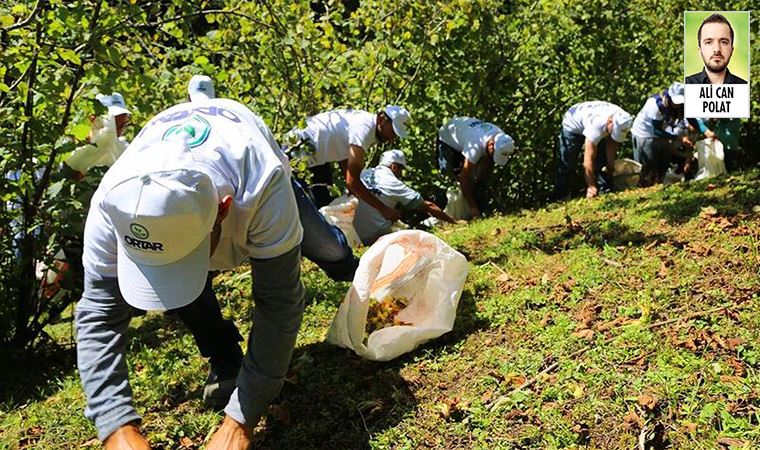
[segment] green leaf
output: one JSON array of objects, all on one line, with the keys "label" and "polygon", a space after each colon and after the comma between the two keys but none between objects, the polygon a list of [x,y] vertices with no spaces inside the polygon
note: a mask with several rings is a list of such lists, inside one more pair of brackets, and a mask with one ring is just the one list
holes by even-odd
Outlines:
[{"label": "green leaf", "polygon": [[0,15],[0,23],[3,27],[7,27],[12,25],[15,23],[15,19],[13,16],[9,15]]},{"label": "green leaf", "polygon": [[81,141],[86,139],[88,137],[91,127],[88,122],[84,122],[76,125],[70,130],[70,134],[74,136],[76,139]]},{"label": "green leaf", "polygon": [[57,48],[57,52],[60,57],[66,61],[70,62],[77,65],[81,65],[81,60],[79,56],[73,50],[62,48]]}]

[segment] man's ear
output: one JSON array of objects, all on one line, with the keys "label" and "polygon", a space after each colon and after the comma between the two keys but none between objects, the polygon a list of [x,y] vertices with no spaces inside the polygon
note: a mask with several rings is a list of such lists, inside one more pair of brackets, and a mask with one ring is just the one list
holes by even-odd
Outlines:
[{"label": "man's ear", "polygon": [[228,213],[233,200],[232,196],[226,195],[220,202],[218,206],[218,211],[216,220],[214,224],[221,224],[226,217]]}]

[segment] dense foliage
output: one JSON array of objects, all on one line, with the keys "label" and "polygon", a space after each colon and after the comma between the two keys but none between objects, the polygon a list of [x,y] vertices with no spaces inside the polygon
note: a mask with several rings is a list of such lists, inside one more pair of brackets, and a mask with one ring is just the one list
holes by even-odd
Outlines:
[{"label": "dense foliage", "polygon": [[[410,109],[414,122],[411,138],[399,145],[410,155],[412,183],[428,194],[445,182],[435,171],[432,143],[439,125],[453,115],[471,115],[496,123],[515,138],[519,152],[495,178],[495,201],[505,210],[542,201],[549,189],[556,136],[563,111],[574,102],[589,99],[609,99],[635,114],[651,94],[682,78],[683,10],[712,9],[712,3],[691,1],[550,0],[350,1],[210,1],[40,0],[4,2],[0,9],[0,171],[20,175],[2,178],[0,265],[0,342],[13,342],[17,348],[35,340],[45,322],[53,320],[75,294],[51,302],[42,299],[33,272],[38,261],[50,261],[60,246],[80,233],[88,186],[55,179],[58,163],[87,133],[87,115],[100,112],[94,99],[96,92],[120,91],[134,111],[132,134],[154,113],[182,99],[191,73],[207,73],[215,79],[218,95],[240,100],[258,112],[279,136],[309,115],[330,108],[352,107],[376,110],[388,103],[399,103]],[[755,119],[744,124],[742,143],[749,161],[760,135],[757,122],[760,106],[756,88],[751,107]],[[750,10],[751,1],[734,1],[721,5],[728,10]],[[759,74],[760,47],[752,46],[752,74]],[[758,24],[751,23],[752,42],[758,42]]]}]

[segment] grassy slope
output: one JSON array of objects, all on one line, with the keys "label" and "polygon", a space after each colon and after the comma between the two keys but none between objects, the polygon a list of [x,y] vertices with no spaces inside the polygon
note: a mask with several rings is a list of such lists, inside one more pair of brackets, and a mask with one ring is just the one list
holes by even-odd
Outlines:
[{"label": "grassy slope", "polygon": [[[372,363],[321,342],[347,285],[328,281],[308,263],[304,277],[311,297],[292,366],[292,375],[270,417],[262,423],[258,448],[402,449],[551,448],[634,448],[640,435],[653,440],[656,448],[669,443],[674,448],[709,449],[733,442],[735,448],[760,446],[760,325],[759,234],[760,174],[755,172],[705,183],[632,191],[592,201],[579,200],[439,231],[439,235],[468,256],[471,266],[454,331],[410,354],[389,363]],[[155,448],[200,448],[220,417],[202,409],[199,399],[206,368],[190,337],[172,317],[150,315],[134,322],[131,357],[136,403]],[[48,381],[37,383],[39,368],[19,368],[11,372],[11,380],[25,375],[27,380],[0,412],[0,448],[68,449],[84,445],[97,448],[93,429],[82,416],[83,399],[69,351],[53,356],[43,373]],[[221,277],[219,298],[247,333],[249,279],[243,271]],[[534,378],[536,383],[520,391],[515,388]],[[58,333],[70,337],[68,324]]]}]

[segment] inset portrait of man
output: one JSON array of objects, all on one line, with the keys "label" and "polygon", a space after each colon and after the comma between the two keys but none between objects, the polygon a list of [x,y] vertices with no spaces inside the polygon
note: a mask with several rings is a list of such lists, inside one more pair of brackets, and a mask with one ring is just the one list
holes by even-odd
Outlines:
[{"label": "inset portrait of man", "polygon": [[688,76],[685,80],[686,84],[748,84],[745,80],[730,72],[728,68],[734,49],[735,36],[734,29],[728,19],[722,13],[712,13],[702,21],[697,33],[698,51],[704,64],[702,71]]}]

